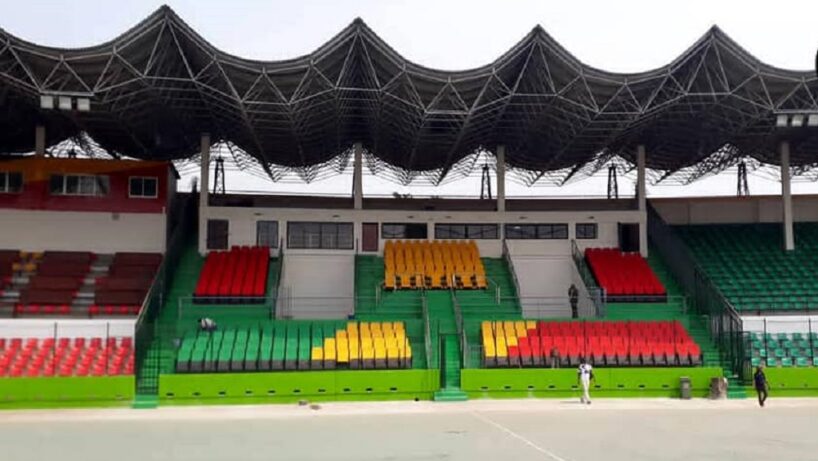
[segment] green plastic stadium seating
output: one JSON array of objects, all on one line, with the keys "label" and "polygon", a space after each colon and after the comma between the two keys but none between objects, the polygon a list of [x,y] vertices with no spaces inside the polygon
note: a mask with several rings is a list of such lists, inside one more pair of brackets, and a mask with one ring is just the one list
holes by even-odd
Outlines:
[{"label": "green plastic stadium seating", "polygon": [[769,334],[765,335],[755,332],[750,332],[746,334],[745,354],[751,365],[755,367],[762,363],[770,367],[801,367],[818,366],[818,334],[814,333],[809,335],[801,333],[782,334]]},{"label": "green plastic stadium seating", "polygon": [[738,311],[790,311],[818,308],[818,223],[795,223],[796,250],[789,252],[782,251],[782,230],[779,224],[712,225],[678,226],[677,231],[684,240],[701,267]]}]

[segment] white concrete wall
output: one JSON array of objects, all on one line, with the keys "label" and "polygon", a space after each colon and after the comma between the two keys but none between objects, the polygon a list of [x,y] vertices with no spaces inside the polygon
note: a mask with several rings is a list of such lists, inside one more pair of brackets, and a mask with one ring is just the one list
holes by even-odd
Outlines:
[{"label": "white concrete wall", "polygon": [[[254,245],[256,241],[256,221],[273,220],[279,221],[279,239],[287,240],[287,221],[344,222],[352,222],[358,247],[360,244],[361,222],[390,223],[427,223],[429,240],[434,238],[434,224],[477,223],[496,223],[501,225],[501,237],[503,223],[524,224],[549,223],[566,223],[569,227],[569,238],[565,240],[545,240],[527,241],[528,246],[537,254],[558,255],[571,255],[570,241],[575,237],[575,223],[598,223],[598,238],[593,240],[577,240],[578,245],[582,247],[618,246],[617,222],[638,223],[640,215],[638,211],[526,212],[466,212],[444,211],[393,210],[309,209],[279,208],[210,207],[206,211],[208,219],[229,219],[229,245]],[[476,240],[482,256],[487,257],[502,257],[502,239],[491,240]],[[382,252],[384,242],[381,238],[380,247]],[[322,250],[308,250],[313,252]]]},{"label": "white concrete wall", "polygon": [[[703,224],[752,223],[781,223],[783,215],[781,196],[753,196],[747,197],[688,198],[654,199],[650,201],[666,222],[673,225]],[[793,215],[795,221],[818,221],[818,196],[810,195],[795,195],[793,199]]]},{"label": "white concrete wall", "polygon": [[89,251],[97,253],[113,253],[119,251],[152,252],[165,252],[166,214],[91,212],[67,212],[1,209],[0,214],[0,248],[33,251],[56,250],[79,251]]},{"label": "white concrete wall", "polygon": [[742,316],[743,331],[764,332],[773,334],[782,333],[797,333],[818,332],[818,315],[807,316],[803,315],[787,315],[783,316]]},{"label": "white concrete wall", "polygon": [[354,255],[350,253],[340,254],[293,252],[285,252],[283,273],[280,286],[278,310],[281,315],[298,319],[319,318],[345,318],[354,312]]},{"label": "white concrete wall", "polygon": [[93,337],[134,337],[136,319],[91,320],[81,319],[60,319],[56,320],[42,319],[0,319],[0,338],[45,338],[54,337],[58,338]]}]

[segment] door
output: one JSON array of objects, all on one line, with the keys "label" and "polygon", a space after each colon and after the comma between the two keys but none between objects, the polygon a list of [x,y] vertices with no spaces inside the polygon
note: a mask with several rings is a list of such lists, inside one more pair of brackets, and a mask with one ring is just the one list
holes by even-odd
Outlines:
[{"label": "door", "polygon": [[207,249],[212,250],[222,250],[228,248],[228,242],[229,220],[208,220],[207,225]]},{"label": "door", "polygon": [[377,252],[379,244],[378,225],[377,223],[362,223],[362,243],[361,250],[365,252]]},{"label": "door", "polygon": [[639,252],[639,225],[636,223],[619,223],[619,243],[620,249],[624,252]]}]

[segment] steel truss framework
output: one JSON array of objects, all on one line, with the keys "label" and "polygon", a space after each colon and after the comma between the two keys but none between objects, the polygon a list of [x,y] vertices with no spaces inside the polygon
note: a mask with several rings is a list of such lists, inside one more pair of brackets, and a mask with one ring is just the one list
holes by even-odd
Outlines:
[{"label": "steel truss framework", "polygon": [[[758,61],[715,26],[673,62],[659,69],[633,74],[611,73],[584,65],[538,26],[493,63],[472,70],[451,72],[427,68],[406,60],[358,19],[310,55],[284,61],[264,62],[239,58],[216,49],[165,6],[111,42],[84,49],[58,49],[31,44],[0,29],[0,153],[31,149],[36,124],[45,124],[49,146],[85,132],[104,149],[116,155],[147,159],[177,159],[195,156],[201,132],[210,132],[213,140],[228,143],[248,168],[261,168],[273,181],[294,170],[307,181],[319,178],[323,169],[344,167],[351,144],[362,141],[372,171],[388,171],[394,179],[405,184],[421,177],[440,184],[451,171],[462,172],[474,167],[473,154],[505,144],[508,169],[527,185],[546,179],[559,183],[600,168],[616,156],[634,164],[636,144],[647,146],[647,167],[661,173],[657,179],[682,174],[687,182],[737,164],[743,157],[777,165],[775,114],[780,111],[818,111],[818,81],[813,73],[778,69]],[[785,133],[791,145],[791,161],[794,172],[805,172],[818,162],[818,134],[814,128]],[[70,93],[91,98],[90,112],[40,110],[40,94]]]}]

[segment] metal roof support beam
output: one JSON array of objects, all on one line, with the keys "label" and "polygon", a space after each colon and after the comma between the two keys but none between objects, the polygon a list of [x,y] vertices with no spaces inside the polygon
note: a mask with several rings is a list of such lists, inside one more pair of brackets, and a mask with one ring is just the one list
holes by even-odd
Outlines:
[{"label": "metal roof support beam", "polygon": [[210,157],[211,141],[209,133],[202,133],[200,139],[200,173],[199,196],[199,251],[203,256],[207,250],[207,227],[209,199],[209,171]]},{"label": "metal roof support beam", "polygon": [[35,128],[35,155],[41,157],[45,155],[46,143],[46,129],[44,125],[37,125]]},{"label": "metal roof support beam", "polygon": [[497,212],[505,212],[506,209],[505,204],[505,175],[506,171],[505,158],[505,145],[498,145],[496,152],[496,174],[497,188],[496,186],[497,194]]},{"label": "metal roof support beam", "polygon": [[793,211],[792,205],[791,188],[790,155],[790,146],[788,141],[781,141],[779,147],[781,162],[781,175],[783,211],[784,241],[784,247],[786,251],[794,251]]},{"label": "metal roof support beam", "polygon": [[354,209],[358,210],[362,209],[363,193],[362,177],[363,171],[363,148],[362,143],[358,142],[353,145],[354,168],[353,175],[353,193]]},{"label": "metal roof support beam", "polygon": [[646,153],[645,146],[641,144],[637,146],[637,192],[636,190],[638,204],[639,216],[639,245],[640,253],[643,257],[648,258],[648,252],[647,223],[646,200]]}]

